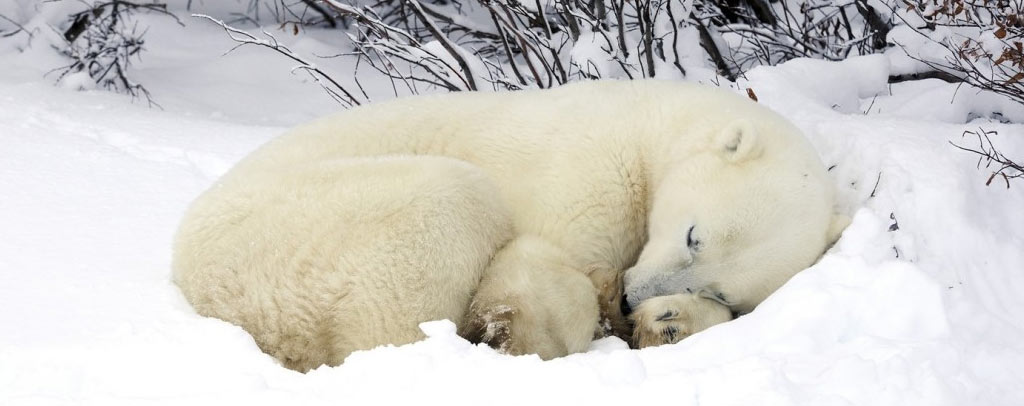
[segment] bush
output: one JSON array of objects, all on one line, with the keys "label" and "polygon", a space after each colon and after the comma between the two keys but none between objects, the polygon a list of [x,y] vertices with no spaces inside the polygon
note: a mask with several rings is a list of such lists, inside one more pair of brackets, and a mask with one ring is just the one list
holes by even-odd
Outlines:
[{"label": "bush", "polygon": [[149,93],[144,86],[132,80],[128,74],[133,58],[138,58],[143,48],[145,30],[138,27],[133,21],[134,14],[140,12],[154,12],[177,18],[168,12],[164,3],[137,3],[120,0],[111,0],[86,3],[87,8],[69,15],[67,19],[67,27],[61,32],[65,43],[57,50],[72,60],[69,65],[54,69],[59,73],[58,81],[80,72],[86,73],[98,86],[132,95],[133,97],[144,96],[150,104],[154,104]]}]

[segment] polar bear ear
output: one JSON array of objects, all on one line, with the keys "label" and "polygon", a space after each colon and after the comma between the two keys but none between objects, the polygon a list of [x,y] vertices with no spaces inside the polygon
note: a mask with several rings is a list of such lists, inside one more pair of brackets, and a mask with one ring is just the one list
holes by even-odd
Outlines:
[{"label": "polar bear ear", "polygon": [[717,150],[729,161],[735,163],[757,158],[761,152],[757,133],[752,123],[744,119],[740,119],[726,126],[718,136],[715,141]]},{"label": "polar bear ear", "polygon": [[829,245],[832,245],[836,243],[845,229],[851,222],[851,218],[842,214],[834,214],[827,232],[827,240]]}]

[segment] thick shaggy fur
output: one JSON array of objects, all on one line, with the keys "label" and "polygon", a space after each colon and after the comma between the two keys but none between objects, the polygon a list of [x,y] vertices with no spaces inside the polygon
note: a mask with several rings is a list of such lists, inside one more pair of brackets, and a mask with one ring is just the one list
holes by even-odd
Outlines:
[{"label": "thick shaggy fur", "polygon": [[[357,108],[297,128],[248,156],[198,199],[188,211],[175,241],[173,277],[197,312],[236,323],[252,334],[262,349],[296,370],[340,364],[351,351],[419,340],[418,322],[448,317],[464,336],[512,353],[536,353],[548,358],[585,350],[596,329],[623,333],[619,301],[624,269],[630,303],[654,317],[636,317],[637,321],[655,320],[667,310],[638,304],[654,296],[677,294],[716,298],[711,305],[745,312],[822,253],[829,239],[832,199],[823,166],[806,140],[784,119],[753,102],[721,90],[676,82],[586,82],[551,90],[510,93],[461,93],[415,97]],[[688,230],[696,224],[702,242],[698,248],[686,245]],[[665,303],[674,306],[708,301],[691,300]]]},{"label": "thick shaggy fur", "polygon": [[338,365],[353,350],[373,348],[383,343],[407,343],[423,338],[417,326],[421,321],[446,318],[461,324],[472,295],[492,255],[511,237],[510,221],[493,185],[479,169],[460,161],[438,157],[398,157],[313,161],[282,166],[273,171],[248,172],[252,182],[216,185],[192,206],[179,232],[174,260],[175,280],[198,313],[218,317],[239,325],[252,334],[261,348],[291,368],[304,371],[323,364]]}]

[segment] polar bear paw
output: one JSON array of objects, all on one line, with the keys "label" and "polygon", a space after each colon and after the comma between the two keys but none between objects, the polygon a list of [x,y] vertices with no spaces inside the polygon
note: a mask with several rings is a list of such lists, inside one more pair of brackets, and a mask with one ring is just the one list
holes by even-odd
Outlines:
[{"label": "polar bear paw", "polygon": [[679,294],[675,295],[655,297],[644,301],[634,310],[630,317],[634,324],[632,339],[633,347],[640,348],[675,343],[712,326],[732,319],[732,313],[729,308],[715,301],[692,294]]},{"label": "polar bear paw", "polygon": [[484,343],[501,353],[510,354],[515,353],[512,326],[513,319],[517,313],[515,309],[508,305],[495,305],[480,309],[472,306],[468,322],[459,330],[459,335],[474,343]]}]

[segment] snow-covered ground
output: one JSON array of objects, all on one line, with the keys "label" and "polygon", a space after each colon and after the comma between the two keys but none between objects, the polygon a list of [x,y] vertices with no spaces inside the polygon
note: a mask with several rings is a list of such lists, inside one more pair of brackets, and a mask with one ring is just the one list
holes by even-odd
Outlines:
[{"label": "snow-covered ground", "polygon": [[[255,48],[220,57],[231,44],[213,26],[186,19],[184,28],[167,19],[152,18],[145,59],[137,67],[135,78],[149,87],[162,110],[109,92],[57,88],[42,74],[63,62],[43,44],[20,53],[16,38],[0,43],[0,304],[0,405],[289,404],[439,403],[448,404],[575,404],[934,405],[1024,405],[1024,182],[1007,187],[999,178],[986,187],[987,171],[974,169],[976,158],[948,144],[974,142],[963,130],[996,130],[993,141],[1008,157],[1024,157],[1024,126],[986,119],[995,111],[1019,121],[1024,115],[1017,107],[942,82],[926,81],[886,86],[887,75],[903,67],[898,57],[866,57],[839,63],[802,60],[750,72],[737,88],[752,88],[762,102],[796,122],[814,142],[835,178],[845,211],[855,219],[838,244],[819,263],[795,277],[754,312],[673,345],[636,351],[615,338],[596,341],[589,352],[545,362],[533,356],[511,357],[462,341],[445,320],[422,325],[429,338],[419,343],[355,353],[341,366],[299,374],[276,365],[239,327],[195,315],[169,279],[170,239],[187,204],[234,162],[287,127],[339,108],[314,84],[288,74],[289,62]],[[314,34],[293,39],[297,51],[329,53],[330,47]],[[344,73],[344,61],[330,61],[328,67]]]}]

